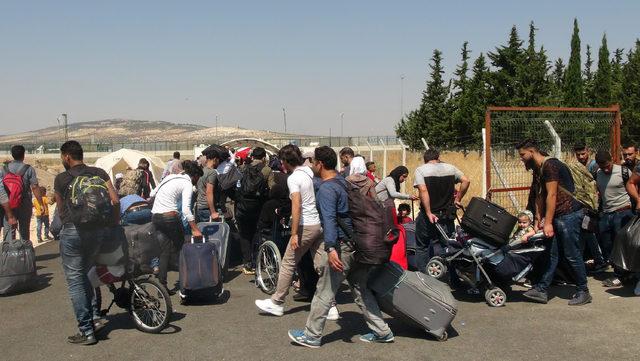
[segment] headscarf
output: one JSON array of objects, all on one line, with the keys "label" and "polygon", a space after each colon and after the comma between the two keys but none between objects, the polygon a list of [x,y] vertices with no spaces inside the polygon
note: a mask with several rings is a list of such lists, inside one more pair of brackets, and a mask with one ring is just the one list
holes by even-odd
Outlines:
[{"label": "headscarf", "polygon": [[355,156],[352,160],[350,164],[350,170],[349,175],[359,174],[364,175],[365,175],[367,171],[364,158],[360,156]]},{"label": "headscarf", "polygon": [[517,215],[517,219],[518,218],[522,216],[525,216],[529,218],[530,222],[532,222],[533,224],[534,218],[533,214],[531,211],[527,210],[522,210],[524,211],[520,211]]},{"label": "headscarf", "polygon": [[409,173],[408,169],[404,166],[398,166],[391,171],[389,175],[394,181],[397,193],[398,192],[400,191],[400,177],[405,174]]}]

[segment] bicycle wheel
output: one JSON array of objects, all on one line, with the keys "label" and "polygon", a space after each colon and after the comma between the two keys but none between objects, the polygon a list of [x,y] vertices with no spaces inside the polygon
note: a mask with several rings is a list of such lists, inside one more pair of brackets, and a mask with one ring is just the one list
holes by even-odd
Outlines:
[{"label": "bicycle wheel", "polygon": [[130,281],[131,291],[131,300],[130,313],[137,328],[141,331],[149,333],[159,333],[167,325],[172,314],[172,306],[168,291],[159,281],[150,277]]},{"label": "bicycle wheel", "polygon": [[262,291],[268,294],[272,294],[275,293],[281,261],[280,251],[274,242],[270,241],[265,241],[260,247],[258,251],[256,269],[256,282]]}]

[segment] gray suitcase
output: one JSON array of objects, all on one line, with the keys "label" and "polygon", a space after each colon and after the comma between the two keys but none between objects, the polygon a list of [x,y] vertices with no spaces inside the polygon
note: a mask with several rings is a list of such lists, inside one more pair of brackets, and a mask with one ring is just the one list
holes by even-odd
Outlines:
[{"label": "gray suitcase", "polygon": [[375,294],[382,311],[394,317],[399,318],[416,327],[424,329],[442,341],[447,339],[447,330],[456,315],[457,309],[457,303],[450,290],[448,285],[420,272],[404,271],[397,263],[389,262],[372,273],[368,283],[370,288]]}]

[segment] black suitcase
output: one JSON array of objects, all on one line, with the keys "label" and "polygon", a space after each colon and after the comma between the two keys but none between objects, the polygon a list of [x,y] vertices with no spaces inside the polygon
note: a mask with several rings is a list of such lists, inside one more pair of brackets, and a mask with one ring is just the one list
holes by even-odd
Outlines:
[{"label": "black suitcase", "polygon": [[211,300],[216,301],[223,294],[223,278],[222,269],[217,251],[217,245],[209,242],[195,243],[192,238],[192,243],[184,244],[180,252],[179,263],[179,271],[180,293],[181,303],[184,304],[193,300]]},{"label": "black suitcase", "polygon": [[462,228],[470,234],[488,241],[498,246],[507,244],[510,236],[518,219],[503,208],[480,197],[473,197],[465,211],[461,222]]},{"label": "black suitcase", "polygon": [[402,320],[415,327],[421,328],[443,341],[447,338],[447,329],[451,324],[457,312],[457,303],[452,294],[448,285],[420,272],[404,271],[401,266],[394,262],[390,262],[373,271],[369,279],[368,285],[375,295],[381,310],[386,313]]}]

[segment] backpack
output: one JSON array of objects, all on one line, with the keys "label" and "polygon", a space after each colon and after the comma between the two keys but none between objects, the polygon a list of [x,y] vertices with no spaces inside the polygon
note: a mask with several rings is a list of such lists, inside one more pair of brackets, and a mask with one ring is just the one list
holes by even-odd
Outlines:
[{"label": "backpack", "polygon": [[[569,191],[563,187],[559,186],[559,190],[569,194],[577,201],[589,210],[597,211],[598,207],[598,198],[596,182],[591,174],[584,165],[577,162],[561,162],[568,168],[573,179],[574,183],[574,192]],[[554,158],[545,158],[545,161],[542,165],[541,170],[544,166],[544,165],[548,159],[556,159]],[[542,182],[539,183],[542,187]]]},{"label": "backpack", "polygon": [[[76,175],[73,179],[67,190],[68,207],[71,220],[75,225],[81,227],[106,226],[112,221],[113,213],[113,208],[107,186],[106,182],[98,176],[92,175]],[[70,171],[69,174],[73,175]]]},{"label": "backpack", "polygon": [[268,195],[268,188],[267,181],[263,175],[262,172],[263,167],[255,166],[247,166],[242,175],[240,186],[240,196],[244,199],[265,199]]},{"label": "backpack", "polygon": [[119,196],[123,197],[129,195],[134,195],[132,194],[140,195],[142,186],[143,178],[143,171],[139,169],[135,169],[133,170],[129,170],[125,172],[123,179],[118,192]]},{"label": "backpack", "polygon": [[242,174],[235,165],[231,165],[227,173],[222,174],[218,174],[217,179],[217,184],[220,189],[224,195],[235,201],[236,199],[236,190],[238,182],[242,179]]},{"label": "backpack", "polygon": [[353,226],[353,233],[347,232],[348,237],[353,239],[357,251],[355,255],[356,260],[361,263],[377,265],[387,263],[390,259],[392,247],[398,241],[398,231],[392,227],[393,221],[389,221],[390,214],[376,196],[373,182],[364,175],[356,174],[348,177],[346,189],[349,203],[349,213]]},{"label": "backpack", "polygon": [[15,209],[19,207],[22,203],[25,189],[23,179],[24,175],[30,166],[24,163],[16,173],[10,172],[6,163],[4,167],[4,172],[3,183],[9,197],[9,206],[11,209]]}]

